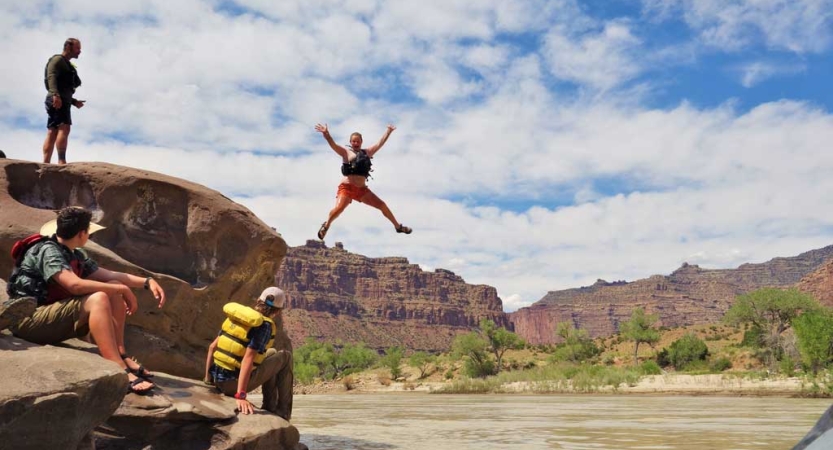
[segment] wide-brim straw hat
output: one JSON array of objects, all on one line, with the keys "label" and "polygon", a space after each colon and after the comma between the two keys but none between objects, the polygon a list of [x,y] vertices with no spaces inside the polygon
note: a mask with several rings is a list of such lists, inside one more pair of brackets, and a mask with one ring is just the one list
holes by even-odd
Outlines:
[{"label": "wide-brim straw hat", "polygon": [[[56,234],[57,228],[57,219],[53,219],[42,226],[39,233],[44,236],[51,236]],[[106,228],[94,222],[90,222],[88,229],[88,233],[91,234]]]}]

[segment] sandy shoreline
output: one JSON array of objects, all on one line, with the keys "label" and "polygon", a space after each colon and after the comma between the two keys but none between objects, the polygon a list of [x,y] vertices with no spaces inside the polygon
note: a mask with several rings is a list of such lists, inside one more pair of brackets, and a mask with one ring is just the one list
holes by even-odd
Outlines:
[{"label": "sandy shoreline", "polygon": [[[665,374],[646,376],[634,385],[621,385],[617,388],[607,387],[592,393],[627,394],[681,395],[769,396],[782,396],[787,397],[800,396],[807,392],[809,385],[799,377],[768,379],[753,379],[734,376],[730,374],[709,374],[699,375]],[[332,381],[295,387],[295,395],[337,394],[431,392],[439,389],[448,384],[443,382],[398,382],[385,386],[373,379],[358,379],[353,384],[353,388],[348,390],[342,381]],[[516,382],[503,385],[505,393],[534,394],[534,382]],[[583,392],[564,390],[565,394],[582,394]]]}]

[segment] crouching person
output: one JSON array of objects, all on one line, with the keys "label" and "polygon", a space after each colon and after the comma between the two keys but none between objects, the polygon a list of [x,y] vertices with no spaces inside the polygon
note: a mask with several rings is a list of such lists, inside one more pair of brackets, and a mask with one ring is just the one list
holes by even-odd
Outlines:
[{"label": "crouching person", "polygon": [[143,288],[152,291],[161,308],[165,302],[165,294],[159,284],[150,277],[144,278],[101,268],[80,249],[87,243],[91,234],[104,228],[91,222],[91,211],[77,207],[68,207],[59,211],[57,219],[44,225],[40,232],[16,243],[12,253],[16,257],[15,268],[7,285],[11,299],[32,297],[37,300],[37,307],[32,315],[16,322],[10,328],[14,336],[39,344],[55,344],[71,338],[82,338],[91,335],[102,357],[115,363],[127,373],[130,393],[147,394],[155,385],[148,380],[153,375],[133,359],[126,356],[124,337],[126,315],[134,314],[138,309],[138,301],[131,288]]},{"label": "crouching person", "polygon": [[293,369],[291,341],[283,329],[282,311],[286,302],[285,292],[276,287],[268,287],[260,296],[252,308],[232,302],[223,306],[227,317],[218,336],[209,347],[206,360],[205,382],[214,385],[224,394],[235,398],[238,410],[244,414],[254,413],[254,407],[247,397],[248,393],[262,386],[263,402],[262,408],[289,421],[291,417],[293,397]]}]

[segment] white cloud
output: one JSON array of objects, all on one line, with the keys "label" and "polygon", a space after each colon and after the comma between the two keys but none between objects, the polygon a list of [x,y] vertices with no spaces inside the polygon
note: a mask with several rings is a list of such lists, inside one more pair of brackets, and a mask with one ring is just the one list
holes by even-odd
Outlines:
[{"label": "white cloud", "polygon": [[545,39],[544,53],[554,76],[566,80],[588,85],[596,89],[605,90],[615,87],[631,79],[642,71],[637,56],[642,41],[632,34],[629,27],[625,22],[607,22],[599,32],[590,32],[583,34],[578,39],[562,27],[557,27],[549,32]]},{"label": "white cloud", "polygon": [[745,88],[750,88],[771,78],[783,75],[789,75],[805,71],[806,67],[803,65],[786,65],[766,62],[764,61],[755,61],[740,66],[736,69],[740,74],[740,82]]},{"label": "white cloud", "polygon": [[[83,39],[85,51],[77,62],[84,83],[76,96],[89,100],[84,110],[75,110],[69,161],[106,161],[170,174],[210,186],[248,206],[295,246],[313,238],[334,201],[340,162],[312,126],[327,121],[338,143],[356,130],[375,143],[389,121],[399,126],[375,160],[371,188],[388,203],[400,221],[416,229],[412,235],[397,234],[379,212],[359,204],[350,206],[329,231],[327,244],[342,240],[347,250],[370,256],[405,256],[421,267],[450,269],[469,282],[495,285],[509,310],[534,302],[549,290],[669,272],[685,261],[712,268],[785,256],[829,244],[833,156],[825,150],[833,139],[833,116],[806,103],[784,100],[737,112],[730,101],[711,109],[686,104],[654,110],[623,89],[659,61],[672,60],[669,48],[650,48],[637,23],[621,19],[601,21],[589,17],[575,1],[473,2],[458,1],[421,3],[333,0],[328,3],[237,1],[245,8],[232,14],[213,9],[221,2],[141,0],[110,5],[77,0],[70,2],[0,2],[0,35],[13,51],[5,55],[7,81],[0,88],[0,147],[12,158],[38,159],[43,136],[42,67],[69,34]],[[607,94],[572,96],[552,87],[552,75]],[[747,69],[750,86],[787,69]],[[521,46],[502,36],[514,32],[543,45]],[[68,14],[64,17],[46,15],[47,6]]]},{"label": "white cloud", "polygon": [[643,0],[644,8],[647,14],[664,20],[680,14],[687,24],[698,33],[704,43],[724,50],[735,51],[760,43],[770,48],[798,53],[819,53],[829,49],[833,35],[833,1],[829,0]]}]

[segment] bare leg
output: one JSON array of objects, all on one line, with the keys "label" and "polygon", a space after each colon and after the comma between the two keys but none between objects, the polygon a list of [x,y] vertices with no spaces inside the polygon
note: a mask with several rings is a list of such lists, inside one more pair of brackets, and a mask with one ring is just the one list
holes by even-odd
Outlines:
[{"label": "bare leg", "polygon": [[[110,298],[105,292],[97,292],[87,297],[83,304],[82,322],[86,321],[89,325],[90,333],[93,337],[99,349],[101,356],[106,359],[114,362],[123,369],[127,368],[126,362],[121,358],[118,346]],[[135,390],[143,391],[152,388],[153,384],[149,382],[145,382],[134,386]],[[128,374],[129,381],[139,378],[132,374]]]},{"label": "bare leg", "polygon": [[320,228],[318,232],[318,237],[323,240],[326,234],[328,229],[332,223],[344,210],[352,201],[348,196],[344,195],[337,197],[336,205],[334,207],[330,212],[327,220]]},{"label": "bare leg", "polygon": [[339,196],[334,207],[329,213],[327,223],[328,227],[346,208],[352,201],[349,197],[345,196]]},{"label": "bare leg", "polygon": [[[126,319],[126,303],[122,296],[110,296],[110,305],[112,313],[116,341],[120,355],[126,355],[127,353],[124,343],[124,335]],[[131,358],[124,358],[126,365],[132,370],[140,370],[141,365]],[[145,369],[142,374],[150,375],[154,375]],[[117,281],[110,281],[111,284],[122,284]]]},{"label": "bare leg", "polygon": [[400,223],[396,219],[392,212],[388,207],[385,202],[381,200],[378,196],[372,192],[368,191],[363,195],[359,201],[375,208],[379,209],[388,220],[393,224],[395,228],[399,229]]},{"label": "bare leg", "polygon": [[58,127],[58,131],[57,135],[56,144],[58,156],[58,164],[66,164],[66,154],[68,142],[68,138],[70,131],[71,126],[67,124],[63,124]]},{"label": "bare leg", "polygon": [[57,137],[58,133],[58,128],[48,128],[45,140],[43,146],[43,163],[51,163],[51,159]]}]

